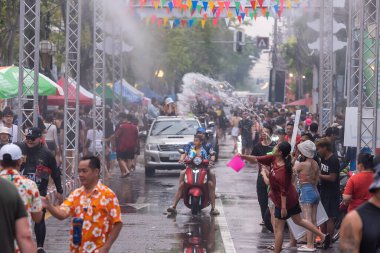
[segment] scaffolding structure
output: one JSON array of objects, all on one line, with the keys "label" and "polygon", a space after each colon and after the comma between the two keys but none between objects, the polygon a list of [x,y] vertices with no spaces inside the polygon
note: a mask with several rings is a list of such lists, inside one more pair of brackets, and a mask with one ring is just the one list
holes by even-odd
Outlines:
[{"label": "scaffolding structure", "polygon": [[[105,121],[106,117],[105,112],[106,106],[105,93],[106,89],[105,76],[105,33],[104,29],[105,21],[105,15],[104,11],[105,7],[105,0],[95,0],[94,3],[94,48],[93,53],[94,57],[93,68],[93,84],[94,82],[93,93],[94,95],[93,102],[94,100],[92,114],[93,112],[93,140],[95,140],[96,130],[98,130],[105,134]],[[106,146],[103,142],[102,152],[95,154],[101,159],[102,173],[102,178],[103,180],[105,175],[106,161],[105,157],[106,151]],[[101,98],[100,102],[97,101],[97,94],[99,94]]]},{"label": "scaffolding structure", "polygon": [[369,147],[373,153],[376,149],[377,121],[378,87],[379,49],[379,22],[380,0],[362,0],[359,8],[360,12],[359,37],[359,76],[358,101],[358,144],[357,142],[358,151],[365,147]]},{"label": "scaffolding structure", "polygon": [[[18,95],[17,99],[18,103],[18,141],[22,141],[24,128],[28,126],[37,126],[38,122],[38,87],[39,65],[40,19],[40,0],[22,0],[20,3],[20,17],[19,58],[19,70],[18,91]],[[32,80],[33,85],[29,86],[25,85],[26,80]]]},{"label": "scaffolding structure", "polygon": [[332,123],[333,119],[333,69],[334,71],[333,64],[333,0],[322,0],[320,3],[320,50],[319,83],[319,122],[320,130],[323,134]]},{"label": "scaffolding structure", "polygon": [[113,100],[112,107],[115,117],[124,110],[123,101],[122,99],[123,95],[123,56],[123,42],[122,38],[121,27],[114,22],[113,24],[112,45],[112,80],[114,84],[119,82],[119,95],[116,90],[116,86],[113,84]]},{"label": "scaffolding structure", "polygon": [[[80,59],[81,31],[81,0],[67,0],[66,29],[66,59],[64,93],[65,93],[64,106],[64,122],[63,165],[63,181],[65,186],[69,181],[74,181],[74,187],[78,188],[78,173],[77,169],[79,160],[80,122],[79,114],[80,78]],[[75,89],[69,89],[70,83],[75,83],[76,85],[75,94],[72,94]],[[74,96],[76,98],[75,103],[69,103],[69,98]],[[64,187],[64,196],[68,194],[66,187]]]}]

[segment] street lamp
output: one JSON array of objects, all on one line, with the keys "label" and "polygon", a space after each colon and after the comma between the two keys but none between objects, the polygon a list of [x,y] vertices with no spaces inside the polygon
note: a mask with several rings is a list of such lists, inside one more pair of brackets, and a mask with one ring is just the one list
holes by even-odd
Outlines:
[{"label": "street lamp", "polygon": [[293,73],[289,73],[289,77],[292,78],[293,78],[294,74]]}]

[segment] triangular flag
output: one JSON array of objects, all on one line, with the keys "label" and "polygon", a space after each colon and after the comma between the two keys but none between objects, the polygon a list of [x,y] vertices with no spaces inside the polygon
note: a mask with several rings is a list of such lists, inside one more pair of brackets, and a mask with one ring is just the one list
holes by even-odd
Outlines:
[{"label": "triangular flag", "polygon": [[261,8],[263,17],[267,16],[266,15],[267,8],[265,7],[263,7]]},{"label": "triangular flag", "polygon": [[160,27],[161,27],[161,26],[163,22],[163,21],[160,17],[157,21],[157,26]]},{"label": "triangular flag", "polygon": [[240,11],[240,2],[235,2],[236,15],[238,16]]},{"label": "triangular flag", "polygon": [[163,26],[165,27],[167,25],[168,17],[165,17],[163,21]]},{"label": "triangular flag", "polygon": [[243,12],[240,14],[241,16],[242,21],[244,21],[245,15],[247,15]]},{"label": "triangular flag", "polygon": [[284,0],[280,0],[280,7],[278,15],[280,16],[283,12],[284,8]]},{"label": "triangular flag", "polygon": [[182,26],[184,28],[186,24],[186,20],[183,19],[181,20]]},{"label": "triangular flag", "polygon": [[171,13],[173,9],[173,2],[169,2],[168,5],[168,6],[170,10]]},{"label": "triangular flag", "polygon": [[157,10],[159,6],[159,2],[158,1],[156,2],[155,0],[154,5],[154,9],[156,9]]},{"label": "triangular flag", "polygon": [[215,26],[216,28],[218,21],[218,19],[216,17],[213,21],[214,28]]},{"label": "triangular flag", "polygon": [[187,6],[190,10],[192,7],[192,1],[191,0],[187,0]]},{"label": "triangular flag", "polygon": [[190,19],[189,22],[189,27],[192,28],[194,21],[194,19]]},{"label": "triangular flag", "polygon": [[229,25],[230,19],[227,17],[226,19],[225,17],[225,21],[227,28]]},{"label": "triangular flag", "polygon": [[254,1],[250,1],[252,8],[252,9],[256,9],[256,0],[252,0]]},{"label": "triangular flag", "polygon": [[144,6],[146,3],[146,1],[144,0],[140,0],[140,7],[144,7]]},{"label": "triangular flag", "polygon": [[169,21],[170,25],[171,30],[172,29],[174,24],[174,21],[172,20]]},{"label": "triangular flag", "polygon": [[165,6],[166,0],[161,0],[161,7]]},{"label": "triangular flag", "polygon": [[225,1],[224,4],[225,7],[228,13],[229,10],[230,4],[230,1]]},{"label": "triangular flag", "polygon": [[197,10],[200,14],[201,12],[202,5],[201,7],[201,5],[197,5]]},{"label": "triangular flag", "polygon": [[206,13],[203,15],[205,21],[206,19],[207,21],[207,14]]},{"label": "triangular flag", "polygon": [[270,13],[270,11],[266,11],[266,17],[268,20]]},{"label": "triangular flag", "polygon": [[260,7],[261,9],[263,6],[263,1],[265,0],[258,0]]},{"label": "triangular flag", "polygon": [[244,10],[246,5],[246,0],[241,0],[240,3],[240,10]]},{"label": "triangular flag", "polygon": [[249,15],[251,19],[252,20],[253,20],[254,14],[252,11]]},{"label": "triangular flag", "polygon": [[230,11],[232,10],[228,10],[227,17],[231,19],[233,16],[232,12]]},{"label": "triangular flag", "polygon": [[204,29],[206,22],[206,20],[202,20],[201,23],[202,29]]},{"label": "triangular flag", "polygon": [[218,18],[220,17],[221,13],[222,10],[219,8],[217,8],[216,15],[217,19]]},{"label": "triangular flag", "polygon": [[178,27],[180,23],[180,20],[179,19],[175,19],[174,22],[174,27]]},{"label": "triangular flag", "polygon": [[191,18],[193,16],[196,10],[194,9],[192,9],[191,12]]},{"label": "triangular flag", "polygon": [[279,10],[279,6],[276,4],[275,6],[274,4],[274,9],[277,14],[278,14]]},{"label": "triangular flag", "polygon": [[245,15],[248,16],[249,15],[249,11],[248,8],[245,8]]},{"label": "triangular flag", "polygon": [[214,11],[215,3],[213,1],[209,1],[209,8],[212,10],[210,11]]},{"label": "triangular flag", "polygon": [[257,17],[257,9],[255,9],[254,12],[254,18],[256,21]]},{"label": "triangular flag", "polygon": [[155,23],[157,18],[156,15],[153,15],[151,18],[152,24],[154,24]]},{"label": "triangular flag", "polygon": [[237,18],[240,24],[241,24],[242,20],[242,19],[241,15],[238,15]]},{"label": "triangular flag", "polygon": [[222,11],[224,7],[224,2],[220,1],[216,1],[218,2],[219,9]]},{"label": "triangular flag", "polygon": [[291,3],[290,0],[287,0],[286,3],[288,9],[292,8],[291,7]]},{"label": "triangular flag", "polygon": [[208,2],[207,1],[203,1],[203,6],[205,11],[207,11],[208,6]]},{"label": "triangular flag", "polygon": [[192,1],[192,9],[193,11],[196,10],[198,3],[198,1],[196,0],[197,1]]}]

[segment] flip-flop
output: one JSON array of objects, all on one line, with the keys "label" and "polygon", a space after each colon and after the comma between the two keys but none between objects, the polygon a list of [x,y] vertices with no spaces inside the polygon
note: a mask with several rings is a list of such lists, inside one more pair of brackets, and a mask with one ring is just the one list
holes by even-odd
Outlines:
[{"label": "flip-flop", "polygon": [[274,245],[270,245],[265,248],[269,250],[274,250],[275,248],[275,246]]},{"label": "flip-flop", "polygon": [[175,208],[171,206],[167,209],[167,212],[174,214],[178,213],[177,212],[176,208]]},{"label": "flip-flop", "polygon": [[316,250],[316,248],[309,248],[305,245],[302,246],[297,248],[297,251],[302,252],[315,252]]}]

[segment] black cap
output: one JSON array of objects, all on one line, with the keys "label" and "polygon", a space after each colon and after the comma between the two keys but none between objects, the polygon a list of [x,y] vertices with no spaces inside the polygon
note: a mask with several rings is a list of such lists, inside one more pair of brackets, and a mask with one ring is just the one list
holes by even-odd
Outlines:
[{"label": "black cap", "polygon": [[42,133],[40,129],[37,127],[32,127],[26,130],[26,137],[38,138],[42,137]]}]

